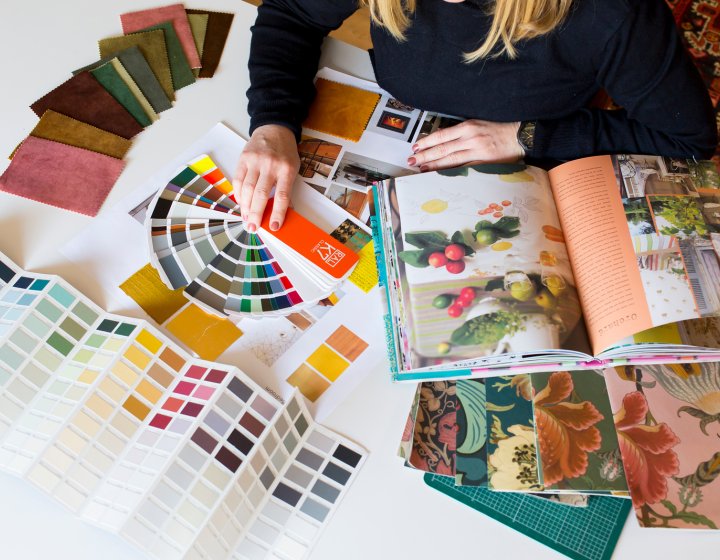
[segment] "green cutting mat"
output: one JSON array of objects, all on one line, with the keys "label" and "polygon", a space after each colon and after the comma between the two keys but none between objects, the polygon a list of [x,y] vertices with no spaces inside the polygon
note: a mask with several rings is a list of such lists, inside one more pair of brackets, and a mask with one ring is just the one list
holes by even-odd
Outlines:
[{"label": "green cutting mat", "polygon": [[611,556],[631,507],[630,499],[595,496],[591,497],[588,507],[583,508],[567,506],[546,500],[514,493],[496,492],[481,487],[459,487],[454,485],[454,480],[449,477],[426,474],[424,478],[426,484],[455,499],[538,541],[571,558],[579,560],[609,560]]}]

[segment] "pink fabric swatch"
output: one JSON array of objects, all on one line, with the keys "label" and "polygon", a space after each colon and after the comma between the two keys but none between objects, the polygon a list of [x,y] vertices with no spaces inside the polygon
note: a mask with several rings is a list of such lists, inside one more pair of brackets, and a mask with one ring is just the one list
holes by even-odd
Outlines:
[{"label": "pink fabric swatch", "polygon": [[185,54],[191,67],[196,69],[201,67],[200,57],[197,50],[185,9],[183,4],[175,4],[162,7],[126,13],[120,16],[124,34],[134,33],[150,26],[162,23],[167,21],[171,21],[181,43]]},{"label": "pink fabric swatch", "polygon": [[125,164],[123,160],[80,148],[41,138],[31,137],[25,139],[18,149],[9,166],[0,178],[0,190],[19,196],[61,208],[92,216],[96,215],[119,176]]}]

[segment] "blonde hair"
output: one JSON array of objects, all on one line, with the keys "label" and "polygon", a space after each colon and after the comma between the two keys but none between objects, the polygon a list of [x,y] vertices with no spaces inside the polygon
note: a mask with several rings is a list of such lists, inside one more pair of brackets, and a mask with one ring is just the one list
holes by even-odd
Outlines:
[{"label": "blonde hair", "polygon": [[[496,0],[489,5],[489,13],[492,17],[490,29],[482,44],[474,51],[464,54],[465,62],[473,62],[486,57],[497,57],[504,54],[513,60],[517,55],[516,44],[522,40],[534,38],[550,32],[561,24],[569,11],[572,0]],[[410,24],[410,16],[415,10],[417,0],[361,0],[369,9],[372,21],[385,29],[400,42],[405,40],[405,32]]]}]

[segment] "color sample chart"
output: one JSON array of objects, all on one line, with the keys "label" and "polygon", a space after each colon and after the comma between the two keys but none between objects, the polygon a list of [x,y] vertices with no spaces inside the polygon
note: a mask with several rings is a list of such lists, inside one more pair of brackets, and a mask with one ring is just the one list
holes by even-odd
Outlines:
[{"label": "color sample chart", "polygon": [[313,402],[319,398],[367,348],[368,344],[349,329],[341,325],[321,344],[317,347],[299,367],[287,378],[287,382],[298,389],[308,399]]},{"label": "color sample chart", "polygon": [[108,314],[57,277],[25,273],[0,254],[0,469],[24,478],[89,522],[118,533],[154,558],[266,558],[305,559],[363,463],[365,451],[314,422],[297,391],[284,406],[237,368],[193,358],[148,323]]}]

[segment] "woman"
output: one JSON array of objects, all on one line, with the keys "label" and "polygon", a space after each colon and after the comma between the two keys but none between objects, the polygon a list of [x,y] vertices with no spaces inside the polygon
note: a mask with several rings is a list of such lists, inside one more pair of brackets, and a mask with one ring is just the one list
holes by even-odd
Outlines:
[{"label": "woman", "polygon": [[[371,9],[373,49],[370,53],[378,83],[401,102],[426,110],[460,116],[468,120],[462,124],[433,133],[414,144],[407,164],[425,171],[477,162],[510,161],[523,157],[565,159],[600,153],[641,153],[700,158],[711,157],[717,142],[713,110],[704,84],[682,46],[670,11],[663,0],[365,0]],[[299,161],[296,146],[303,121],[314,95],[313,83],[323,38],[357,9],[357,0],[264,0],[253,28],[249,66],[251,85],[248,91],[251,137],[241,157],[233,184],[250,230],[258,224],[272,188],[276,188],[270,223],[274,230],[282,224]],[[604,88],[622,110],[608,111],[586,108],[600,88]]]}]

